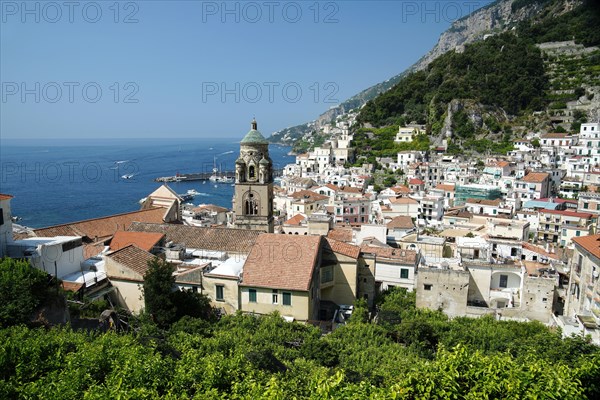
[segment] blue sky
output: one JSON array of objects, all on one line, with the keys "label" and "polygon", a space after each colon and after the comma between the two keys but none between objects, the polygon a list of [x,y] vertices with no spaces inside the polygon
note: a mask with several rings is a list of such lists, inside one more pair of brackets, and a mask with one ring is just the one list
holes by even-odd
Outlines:
[{"label": "blue sky", "polygon": [[265,136],[282,128],[310,121],[329,108],[370,86],[400,73],[427,52],[453,20],[492,1],[285,1],[230,2],[195,1],[74,2],[2,1],[0,27],[0,139],[25,138],[47,138],[240,137],[248,130],[250,121],[255,115]]}]

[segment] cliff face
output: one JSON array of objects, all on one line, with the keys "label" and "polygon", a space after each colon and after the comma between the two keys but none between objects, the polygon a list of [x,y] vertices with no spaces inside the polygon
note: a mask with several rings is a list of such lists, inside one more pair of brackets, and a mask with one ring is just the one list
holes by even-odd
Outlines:
[{"label": "cliff face", "polygon": [[[313,123],[308,123],[293,127],[284,129],[273,134],[270,140],[274,142],[279,142],[283,141],[289,144],[302,136],[318,129],[338,116],[361,106],[371,99],[393,87],[406,74],[426,68],[429,63],[442,54],[450,50],[459,49],[466,44],[482,39],[487,34],[501,32],[510,29],[519,22],[532,17],[543,8],[538,4],[529,5],[512,12],[512,6],[513,0],[500,0],[486,7],[475,11],[471,14],[459,20],[455,21],[449,29],[441,35],[436,46],[432,49],[416,63],[401,73],[387,80],[362,91],[344,102],[320,115]],[[577,4],[579,1],[571,1]],[[287,140],[281,140],[285,136]]]},{"label": "cliff face", "polygon": [[[289,144],[305,135],[315,131],[335,118],[363,105],[369,100],[374,98],[379,94],[388,90],[401,80],[400,79],[409,73],[424,69],[437,57],[451,50],[461,51],[465,45],[483,39],[486,35],[499,33],[510,30],[522,21],[533,19],[544,10],[556,15],[569,11],[581,4],[583,0],[565,0],[548,3],[549,0],[526,1],[512,0],[499,0],[452,23],[451,27],[441,35],[436,45],[416,63],[401,73],[386,81],[370,87],[322,114],[313,122],[284,129],[273,134],[269,140],[276,142],[282,142]],[[520,2],[522,6],[516,6]]]},{"label": "cliff face", "polygon": [[432,49],[416,63],[410,67],[410,71],[417,71],[426,68],[429,63],[439,56],[451,50],[455,50],[460,51],[464,45],[483,39],[486,34],[499,33],[510,29],[515,26],[521,21],[531,18],[540,11],[542,7],[538,4],[534,4],[518,9],[513,14],[512,7],[513,0],[501,0],[488,6],[475,11],[471,14],[454,22],[451,27],[441,35],[436,46]]}]

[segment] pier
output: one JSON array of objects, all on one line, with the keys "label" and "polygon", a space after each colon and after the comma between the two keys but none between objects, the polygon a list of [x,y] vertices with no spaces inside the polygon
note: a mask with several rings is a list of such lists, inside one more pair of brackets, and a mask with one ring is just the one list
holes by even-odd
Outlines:
[{"label": "pier", "polygon": [[[194,181],[206,181],[210,179],[214,174],[213,172],[207,173],[209,172],[199,173],[185,173],[177,174],[174,176],[158,177],[153,180],[156,182],[171,182]],[[217,174],[218,177],[222,178],[224,177],[228,179],[235,180],[235,171],[225,171]],[[281,176],[283,172],[283,169],[277,169],[273,171],[273,176],[276,177]]]}]

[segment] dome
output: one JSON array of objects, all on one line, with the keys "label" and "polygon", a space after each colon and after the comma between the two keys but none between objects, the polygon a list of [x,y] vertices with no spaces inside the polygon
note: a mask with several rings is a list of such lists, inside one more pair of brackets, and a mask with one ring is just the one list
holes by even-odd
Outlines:
[{"label": "dome", "polygon": [[240,144],[270,144],[257,129],[257,124],[256,120],[253,120],[251,124],[251,129],[242,140]]},{"label": "dome", "polygon": [[259,162],[259,165],[269,165],[269,161],[263,157]]},{"label": "dome", "polygon": [[244,161],[241,157],[237,159],[235,163],[238,164],[244,164]]}]

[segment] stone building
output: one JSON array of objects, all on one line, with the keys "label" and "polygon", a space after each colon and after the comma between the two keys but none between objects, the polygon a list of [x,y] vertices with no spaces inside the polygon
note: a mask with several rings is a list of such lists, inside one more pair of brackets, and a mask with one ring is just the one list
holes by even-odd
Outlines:
[{"label": "stone building", "polygon": [[494,264],[480,263],[466,264],[458,268],[420,268],[416,279],[417,294],[416,305],[420,308],[439,309],[451,317],[461,316],[478,317],[487,314],[493,314],[499,317],[522,320],[537,320],[547,324],[551,321],[557,296],[558,276],[553,268],[546,264],[521,262],[517,264]]},{"label": "stone building", "polygon": [[240,155],[236,162],[236,175],[235,190],[233,202],[236,228],[256,230],[273,233],[274,229],[273,208],[273,184],[272,161],[269,155],[268,142],[257,129],[257,123],[254,119],[251,124],[251,129],[240,143]]}]

